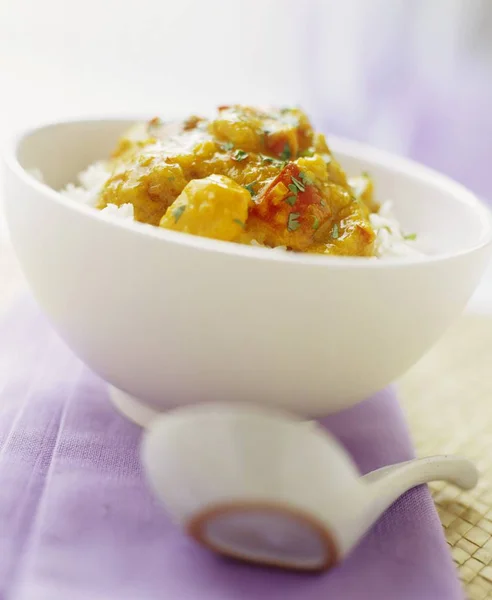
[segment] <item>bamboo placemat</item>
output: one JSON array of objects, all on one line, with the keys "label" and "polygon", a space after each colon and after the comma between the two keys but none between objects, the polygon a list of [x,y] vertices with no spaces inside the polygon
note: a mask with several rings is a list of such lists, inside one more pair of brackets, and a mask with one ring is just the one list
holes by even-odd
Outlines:
[{"label": "bamboo placemat", "polygon": [[492,599],[492,318],[472,316],[462,318],[446,335],[429,354],[422,359],[401,381],[402,402],[407,415],[419,455],[457,453],[468,457],[476,463],[481,475],[478,486],[473,490],[464,492],[449,484],[437,483],[430,486],[461,581],[470,600]]}]

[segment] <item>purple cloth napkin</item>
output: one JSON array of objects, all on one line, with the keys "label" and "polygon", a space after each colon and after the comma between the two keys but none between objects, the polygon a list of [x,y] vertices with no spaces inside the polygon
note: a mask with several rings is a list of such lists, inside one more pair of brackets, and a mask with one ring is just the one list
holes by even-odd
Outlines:
[{"label": "purple cloth napkin", "polygon": [[[195,545],[173,526],[146,485],[138,457],[141,430],[118,415],[109,403],[106,385],[69,352],[30,300],[19,305],[0,325],[0,599],[5,600],[163,600],[253,600],[326,599],[455,600],[462,595],[434,506],[425,486],[409,491],[385,514],[346,561],[329,573],[318,576],[293,574],[256,568],[222,560]],[[407,459],[413,455],[407,429],[393,391],[388,389],[352,409],[326,420],[326,426],[343,442],[363,472],[389,463]]]}]

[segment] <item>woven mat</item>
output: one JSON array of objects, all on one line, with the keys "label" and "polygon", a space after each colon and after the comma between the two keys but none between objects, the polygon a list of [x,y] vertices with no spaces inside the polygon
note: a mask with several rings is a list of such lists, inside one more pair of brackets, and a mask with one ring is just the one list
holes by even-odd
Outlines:
[{"label": "woven mat", "polygon": [[468,316],[461,319],[435,348],[410,371],[401,382],[402,398],[419,455],[456,453],[464,455],[474,460],[481,473],[480,482],[474,490],[464,492],[451,485],[440,483],[430,485],[455,563],[469,599],[474,600],[492,599],[492,318]]}]

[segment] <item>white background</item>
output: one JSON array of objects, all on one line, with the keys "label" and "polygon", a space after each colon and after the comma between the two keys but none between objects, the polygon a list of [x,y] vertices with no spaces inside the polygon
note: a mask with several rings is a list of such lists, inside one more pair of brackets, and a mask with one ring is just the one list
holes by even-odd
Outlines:
[{"label": "white background", "polygon": [[342,124],[359,122],[371,105],[370,126],[361,135],[405,151],[409,145],[408,132],[413,125],[398,123],[396,106],[391,111],[389,93],[404,77],[410,82],[418,73],[418,84],[432,83],[449,93],[460,87],[456,77],[464,60],[473,68],[485,66],[484,77],[492,77],[492,6],[489,0],[233,0],[0,0],[0,135],[24,120],[54,118],[89,112],[162,112],[175,109],[190,111],[236,100],[247,102],[301,103],[310,111],[320,112],[320,106]]}]

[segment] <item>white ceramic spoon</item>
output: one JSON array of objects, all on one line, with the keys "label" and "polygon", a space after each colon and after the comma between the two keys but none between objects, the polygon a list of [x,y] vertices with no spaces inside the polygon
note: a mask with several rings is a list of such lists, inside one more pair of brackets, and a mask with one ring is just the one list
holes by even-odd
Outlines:
[{"label": "white ceramic spoon", "polygon": [[331,435],[315,423],[304,421],[284,412],[247,405],[207,404],[184,408],[159,416],[146,432],[142,447],[142,458],[151,485],[175,521],[202,544],[219,553],[251,562],[303,570],[322,570],[332,566],[348,553],[386,508],[411,487],[443,478],[467,490],[477,483],[477,470],[471,462],[459,457],[439,456],[415,460],[385,467],[361,477],[350,457]]}]

